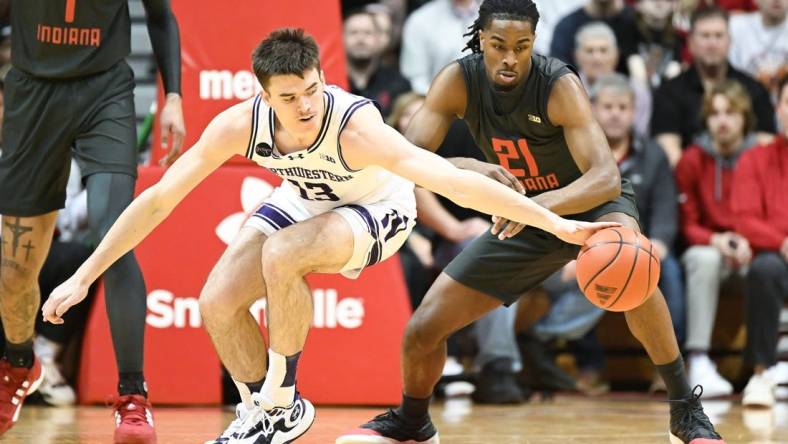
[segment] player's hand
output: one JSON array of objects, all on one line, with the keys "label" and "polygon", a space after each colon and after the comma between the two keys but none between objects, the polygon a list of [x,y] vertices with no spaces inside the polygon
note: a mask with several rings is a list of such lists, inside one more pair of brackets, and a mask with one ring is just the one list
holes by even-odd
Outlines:
[{"label": "player's hand", "polygon": [[496,235],[498,239],[503,240],[514,236],[527,226],[520,223],[496,216],[492,216],[493,225],[491,229],[491,234]]},{"label": "player's hand", "polygon": [[585,222],[559,218],[551,232],[560,239],[568,243],[581,245],[596,232],[602,229],[621,226],[621,223],[611,222]]},{"label": "player's hand", "polygon": [[[473,159],[469,159],[467,164],[462,168],[482,174],[507,186],[521,194],[526,194],[526,190],[521,181],[510,172],[501,166]],[[499,239],[503,240],[513,236],[520,232],[526,225],[498,217],[493,217],[493,226],[490,233],[497,235]]]},{"label": "player's hand", "polygon": [[53,290],[47,301],[44,304],[42,308],[42,315],[45,322],[49,322],[53,324],[63,324],[62,316],[73,306],[84,300],[88,293],[90,285],[85,283],[75,275],[73,276]]},{"label": "player's hand", "polygon": [[463,165],[463,169],[477,172],[501,183],[507,186],[521,194],[525,194],[526,191],[520,180],[519,180],[507,170],[499,165],[493,164],[475,159],[470,159]]},{"label": "player's hand", "polygon": [[168,93],[165,99],[165,104],[161,111],[160,123],[161,127],[161,140],[162,148],[168,149],[167,155],[159,161],[160,165],[164,166],[168,166],[175,162],[181,153],[185,135],[185,126],[180,95],[173,93]]}]

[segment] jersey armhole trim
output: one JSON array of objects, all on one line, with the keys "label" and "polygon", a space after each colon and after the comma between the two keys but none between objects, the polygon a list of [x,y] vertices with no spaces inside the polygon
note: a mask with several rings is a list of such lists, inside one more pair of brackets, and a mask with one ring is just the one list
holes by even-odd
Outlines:
[{"label": "jersey armhole trim", "polygon": [[552,79],[548,84],[546,89],[547,97],[544,104],[544,110],[540,109],[539,112],[545,117],[546,123],[553,127],[558,128],[552,121],[549,116],[549,102],[551,93],[554,86],[557,81],[568,75],[573,74],[579,78],[579,76],[571,66],[572,65],[565,65],[560,75]]},{"label": "jersey armhole trim", "polygon": [[313,151],[317,149],[322,143],[326,136],[328,132],[329,127],[333,112],[334,104],[334,97],[330,92],[326,90],[324,95],[326,99],[324,118],[321,125],[321,131],[318,137],[312,146],[310,146],[307,150],[308,153]]},{"label": "jersey armhole trim", "polygon": [[252,160],[254,153],[254,148],[256,141],[259,123],[259,108],[261,99],[261,95],[257,95],[254,100],[253,104],[252,117],[252,123],[249,144],[247,148],[246,154],[246,158]]},{"label": "jersey armhole trim", "polygon": [[345,112],[340,122],[337,134],[337,151],[339,159],[343,167],[349,172],[357,172],[361,170],[357,169],[353,169],[348,166],[342,154],[342,150],[340,140],[341,134],[347,123],[354,113],[360,108],[368,104],[374,104],[370,99],[363,99],[353,103]]}]

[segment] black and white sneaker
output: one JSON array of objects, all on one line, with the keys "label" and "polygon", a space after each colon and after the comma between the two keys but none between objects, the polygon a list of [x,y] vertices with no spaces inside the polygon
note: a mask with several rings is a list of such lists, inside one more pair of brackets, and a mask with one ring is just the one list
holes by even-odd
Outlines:
[{"label": "black and white sneaker", "polygon": [[337,438],[334,444],[439,444],[440,440],[436,429],[428,416],[425,424],[414,425],[408,424],[394,409],[390,409],[386,412],[377,416],[371,421]]},{"label": "black and white sneaker", "polygon": [[253,393],[252,398],[256,406],[244,420],[238,433],[230,442],[234,444],[289,444],[307,432],[315,420],[315,408],[309,401],[304,399],[297,393],[293,403],[288,407],[275,407],[269,410],[264,409],[269,405],[263,396],[258,393]]},{"label": "black and white sneaker", "polygon": [[214,440],[206,441],[205,444],[227,444],[231,442],[231,440],[237,438],[245,419],[249,413],[242,401],[236,405],[236,416],[224,432]]}]

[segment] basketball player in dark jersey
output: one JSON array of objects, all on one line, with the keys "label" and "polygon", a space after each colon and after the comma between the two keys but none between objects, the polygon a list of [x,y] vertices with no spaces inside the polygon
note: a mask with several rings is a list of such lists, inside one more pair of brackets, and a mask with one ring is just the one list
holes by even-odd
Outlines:
[{"label": "basketball player in dark jersey", "polygon": [[[123,59],[130,53],[130,18],[127,0],[11,0],[10,21],[13,29],[12,46],[12,68],[6,76],[4,142],[0,166],[0,213],[2,217],[2,264],[0,268],[0,312],[6,337],[5,355],[0,364],[0,434],[8,430],[16,420],[25,397],[36,389],[41,379],[41,367],[32,352],[33,329],[40,298],[37,277],[49,250],[58,210],[64,206],[66,185],[72,156],[79,162],[88,194],[88,219],[98,241],[132,199],[137,169],[136,130],[133,94],[133,72]],[[119,397],[114,407],[116,424],[115,442],[155,442],[155,434],[143,374],[143,341],[147,298],[142,276],[134,255],[130,252],[105,273],[106,303],[119,374]],[[177,155],[184,133],[180,96],[180,45],[177,25],[168,0],[143,0],[153,49],[161,72],[167,99],[161,108],[162,137],[172,143],[171,155]]]},{"label": "basketball player in dark jersey", "polygon": [[[453,118],[464,118],[478,146],[483,150],[489,164],[469,159],[454,159],[455,165],[485,173],[525,193],[545,207],[561,215],[587,221],[614,221],[634,229],[640,229],[631,185],[621,179],[603,132],[593,118],[589,101],[575,70],[558,60],[531,53],[539,14],[532,0],[485,0],[480,7],[479,17],[471,29],[468,47],[473,53],[444,68],[434,79],[423,107],[416,113],[405,135],[413,144],[435,150],[440,145]],[[337,444],[366,443],[438,443],[438,434],[428,415],[428,406],[434,387],[440,377],[446,353],[446,337],[501,305],[513,302],[577,256],[578,249],[536,228],[518,226],[498,219],[491,232],[479,237],[447,266],[407,325],[402,349],[404,388],[402,404],[336,440]],[[675,444],[724,443],[701,408],[699,388],[689,388],[664,297],[658,289],[645,304],[625,314],[631,332],[641,341],[667,385],[670,402],[670,440]]]}]

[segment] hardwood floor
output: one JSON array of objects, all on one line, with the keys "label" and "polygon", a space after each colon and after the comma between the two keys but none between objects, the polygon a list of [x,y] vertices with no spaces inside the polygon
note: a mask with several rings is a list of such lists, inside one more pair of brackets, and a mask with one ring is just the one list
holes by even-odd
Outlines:
[{"label": "hardwood floor", "polygon": [[[604,398],[559,397],[551,402],[530,404],[514,407],[494,407],[473,405],[466,397],[434,404],[432,415],[441,435],[441,443],[454,444],[520,443],[525,444],[590,444],[609,443],[668,444],[667,404],[656,399],[630,395],[616,395]],[[109,408],[86,406],[71,408],[55,408],[32,405],[24,407],[19,422],[0,439],[2,443],[68,444],[75,443],[112,443],[113,421]],[[788,403],[781,403],[774,410],[745,411],[734,401],[706,401],[705,405],[728,444],[737,443],[767,444],[788,443]],[[190,408],[157,407],[155,413],[159,444],[201,443],[216,436],[232,420],[232,411],[209,407]],[[316,423],[298,443],[331,444],[337,436],[383,411],[379,408],[352,408],[318,407]]]}]

